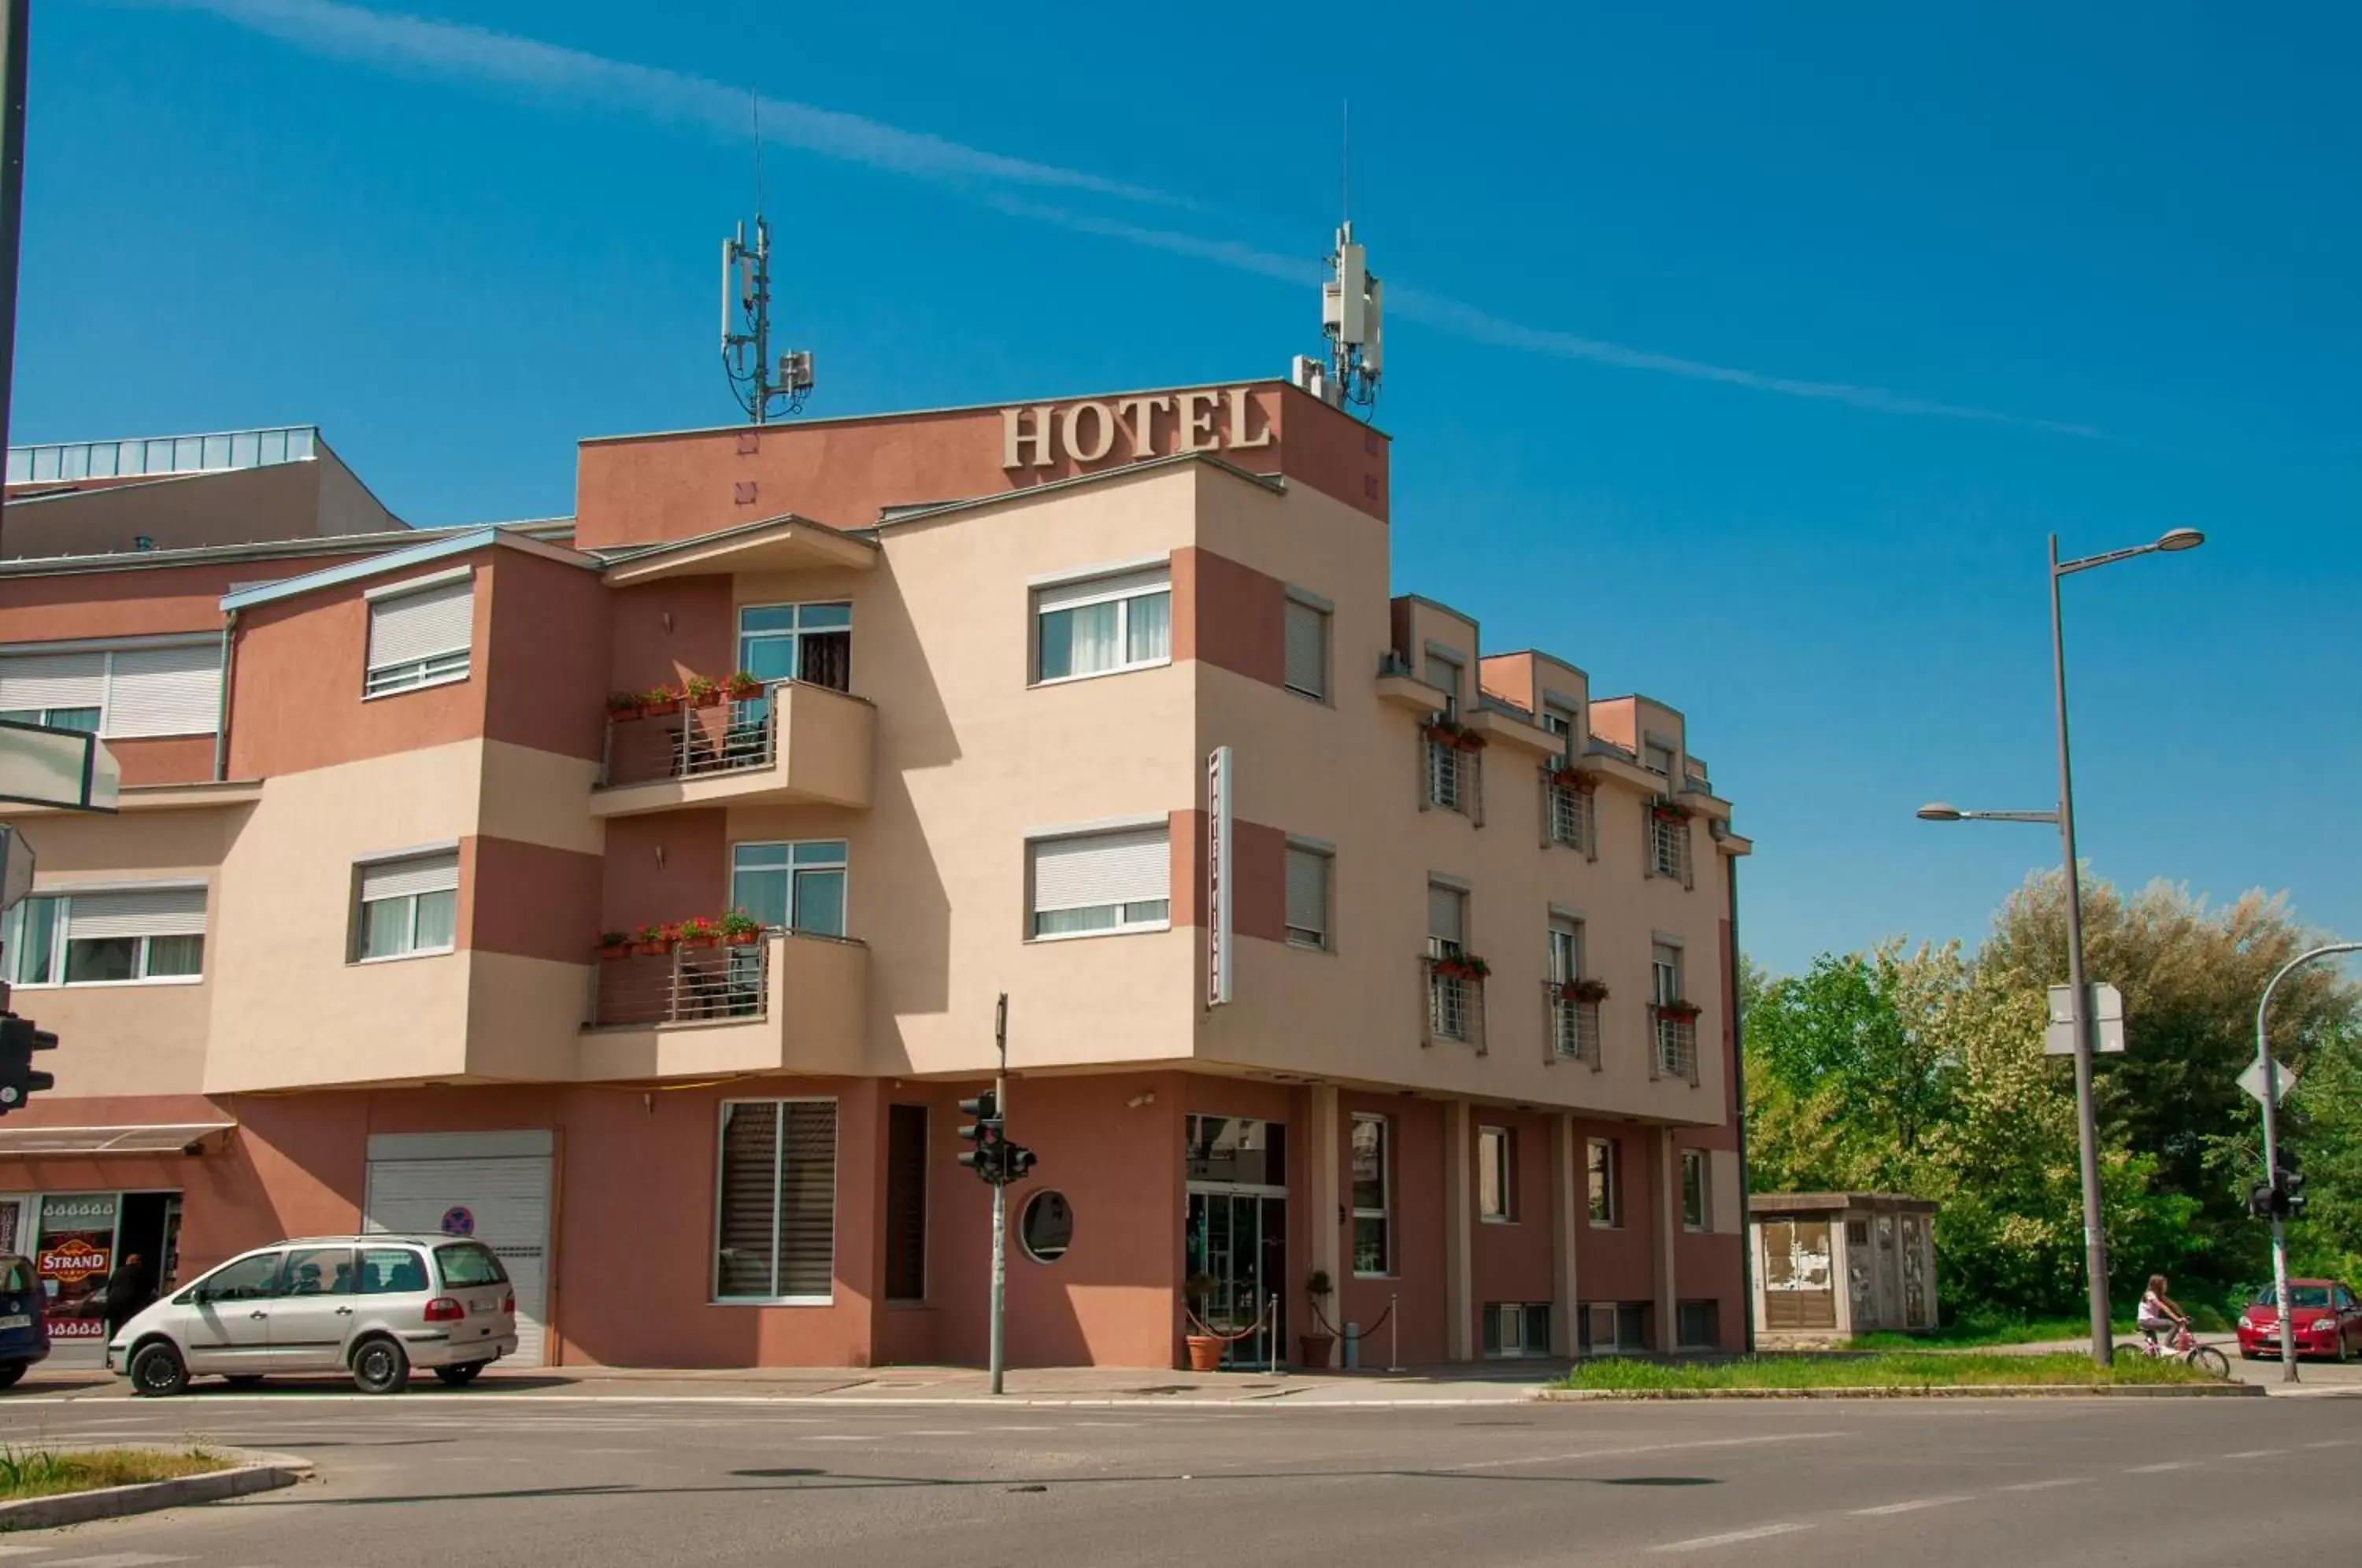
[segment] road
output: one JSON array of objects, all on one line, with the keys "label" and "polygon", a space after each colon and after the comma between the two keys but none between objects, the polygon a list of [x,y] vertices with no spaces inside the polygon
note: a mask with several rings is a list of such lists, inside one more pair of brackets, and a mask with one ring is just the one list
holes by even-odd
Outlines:
[{"label": "road", "polygon": [[0,1402],[7,1439],[194,1439],[304,1453],[319,1464],[315,1482],[240,1502],[0,1539],[6,1568],[284,1568],[324,1562],[392,1563],[463,1554],[470,1563],[579,1568],[613,1563],[1209,1563],[1322,1559],[1360,1563],[1813,1562],[2197,1564],[2345,1559],[2352,1552],[2362,1399],[2023,1400],[1574,1405],[1371,1409],[822,1406],[808,1401],[534,1397],[487,1387],[376,1399],[315,1392],[204,1393],[170,1401]]}]

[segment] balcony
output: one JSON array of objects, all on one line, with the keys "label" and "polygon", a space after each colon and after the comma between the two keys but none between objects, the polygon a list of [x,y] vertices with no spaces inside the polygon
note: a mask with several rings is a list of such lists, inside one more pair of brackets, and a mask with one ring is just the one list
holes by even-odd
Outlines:
[{"label": "balcony", "polygon": [[756,1072],[858,1073],[865,1050],[868,950],[861,942],[800,932],[772,932],[748,946],[679,947],[662,955],[601,960],[590,1021],[583,1027],[578,1076],[588,1080],[657,1078]]},{"label": "balcony", "polygon": [[1553,980],[1544,980],[1546,1039],[1550,1042],[1550,1061],[1587,1065],[1595,1071],[1603,1068],[1600,1003],[1568,995],[1566,984]]},{"label": "balcony", "polygon": [[825,804],[866,809],[872,804],[876,713],[867,700],[804,680],[771,685],[764,701],[682,710],[670,715],[610,721],[602,783],[591,791],[590,812],[595,817],[623,816],[699,806]]},{"label": "balcony", "polygon": [[1700,1081],[1696,1039],[1696,1013],[1685,1010],[1673,1010],[1653,1006],[1649,1011],[1651,1033],[1650,1075],[1652,1078],[1683,1080],[1694,1087]]},{"label": "balcony", "polygon": [[1428,956],[1420,960],[1427,1003],[1423,1045],[1446,1044],[1472,1046],[1479,1056],[1486,1054],[1483,980],[1455,970],[1458,960]]},{"label": "balcony", "polygon": [[1458,812],[1480,827],[1483,823],[1483,752],[1423,731],[1419,740],[1423,774],[1421,809]]}]

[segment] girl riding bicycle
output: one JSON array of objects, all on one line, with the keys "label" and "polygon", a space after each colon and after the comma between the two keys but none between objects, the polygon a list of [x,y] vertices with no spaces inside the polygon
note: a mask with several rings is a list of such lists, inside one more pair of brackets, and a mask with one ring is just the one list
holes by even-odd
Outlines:
[{"label": "girl riding bicycle", "polygon": [[2162,1275],[2151,1275],[2138,1309],[2137,1325],[2152,1353],[2157,1353],[2160,1336],[2169,1336],[2178,1331],[2188,1327],[2189,1318],[2168,1295],[2168,1278]]}]

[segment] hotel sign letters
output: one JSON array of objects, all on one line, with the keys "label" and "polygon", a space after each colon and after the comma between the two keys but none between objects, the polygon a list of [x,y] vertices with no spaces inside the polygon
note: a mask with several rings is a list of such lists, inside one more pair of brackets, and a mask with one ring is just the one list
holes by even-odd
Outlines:
[{"label": "hotel sign letters", "polygon": [[1234,452],[1273,446],[1273,431],[1245,387],[1198,390],[1060,404],[1021,405],[1001,409],[1005,469],[1053,468],[1061,458],[1072,464],[1092,464],[1117,455],[1120,445],[1127,460],[1142,460],[1169,452]]}]

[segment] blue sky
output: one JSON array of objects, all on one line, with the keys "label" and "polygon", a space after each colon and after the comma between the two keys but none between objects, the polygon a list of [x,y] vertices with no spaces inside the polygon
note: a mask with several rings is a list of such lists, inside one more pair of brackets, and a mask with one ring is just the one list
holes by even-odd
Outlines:
[{"label": "blue sky", "polygon": [[1388,3],[1237,12],[1065,5],[857,7],[423,0],[409,13],[305,0],[38,5],[14,440],[316,422],[394,509],[419,525],[568,512],[578,436],[729,421],[713,348],[715,244],[756,194],[743,90],[766,94],[782,338],[818,352],[822,414],[1273,374],[1319,340],[1310,284],[1339,211],[1337,83],[1352,83],[1353,215],[1389,288],[1388,386],[1378,421],[1396,436],[1396,582],[1476,614],[1489,646],[1539,646],[1680,708],[1759,851],[1741,874],[1745,945],[1778,968],[1893,933],[1966,937],[2057,842],[2039,829],[1917,824],[1922,800],[2023,809],[2053,798],[2043,536],[2086,554],[2196,525],[2211,543],[2069,581],[2083,850],[2096,873],[2130,884],[2162,877],[2217,897],[2281,888],[2312,922],[2362,933],[2362,845],[2348,802],[2362,760],[2357,524],[2362,524],[2362,209],[2352,200],[2362,21],[2349,6],[1997,6],[1898,18],[1891,6],[1537,7],[1520,18]]}]

